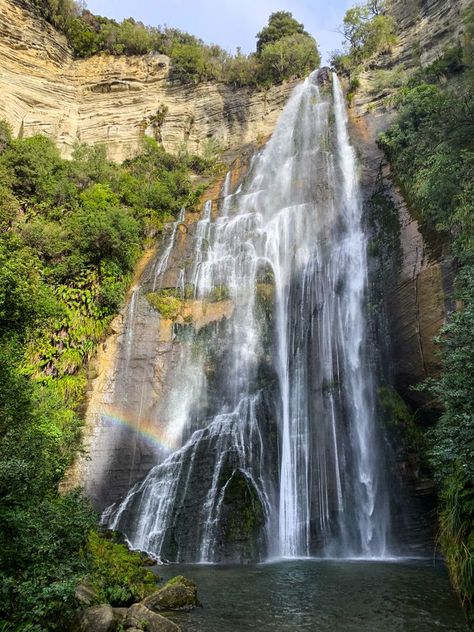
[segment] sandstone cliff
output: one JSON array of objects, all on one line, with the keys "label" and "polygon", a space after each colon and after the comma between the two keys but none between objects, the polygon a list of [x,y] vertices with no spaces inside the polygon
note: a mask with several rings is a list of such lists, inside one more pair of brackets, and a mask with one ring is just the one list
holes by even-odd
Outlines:
[{"label": "sandstone cliff", "polygon": [[[232,156],[236,149],[270,133],[293,85],[289,83],[265,91],[235,90],[221,83],[210,83],[187,87],[168,81],[169,58],[159,54],[131,57],[102,55],[83,60],[74,60],[65,38],[44,21],[31,15],[18,0],[0,0],[0,117],[10,122],[16,135],[27,136],[42,132],[54,139],[65,157],[69,157],[75,143],[104,144],[111,159],[121,161],[137,153],[142,135],[158,136],[168,151],[176,152],[185,145],[191,152],[198,153],[207,139],[213,139]],[[158,127],[153,118],[162,107],[168,108],[163,124]]]}]

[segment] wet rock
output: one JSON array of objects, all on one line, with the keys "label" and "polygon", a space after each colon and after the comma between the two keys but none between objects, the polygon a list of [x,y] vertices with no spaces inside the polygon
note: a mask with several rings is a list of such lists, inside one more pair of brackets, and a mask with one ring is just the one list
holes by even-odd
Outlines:
[{"label": "wet rock", "polygon": [[216,548],[219,552],[220,559],[224,560],[228,559],[241,562],[259,558],[259,551],[265,548],[265,542],[261,539],[265,523],[264,511],[254,484],[240,469],[235,469],[222,485],[224,492],[220,521],[221,527],[217,536]]},{"label": "wet rock", "polygon": [[76,632],[110,632],[114,629],[115,621],[114,612],[111,606],[107,604],[103,604],[101,605],[86,609],[81,615],[80,622]]},{"label": "wet rock", "polygon": [[319,86],[324,87],[330,84],[331,80],[331,69],[328,67],[323,67],[318,71],[317,78],[317,82]]},{"label": "wet rock", "polygon": [[129,608],[127,615],[123,622],[123,627],[127,630],[146,630],[146,632],[180,632],[180,628],[174,623],[162,616],[152,611],[142,603],[138,604],[135,604]]},{"label": "wet rock", "polygon": [[195,583],[183,576],[177,576],[166,583],[162,588],[143,600],[142,604],[148,608],[155,611],[185,610],[189,610],[202,605],[199,601],[197,594],[197,587]]},{"label": "wet rock", "polygon": [[140,552],[140,556],[142,564],[145,566],[155,566],[157,563],[157,559],[144,552]]}]

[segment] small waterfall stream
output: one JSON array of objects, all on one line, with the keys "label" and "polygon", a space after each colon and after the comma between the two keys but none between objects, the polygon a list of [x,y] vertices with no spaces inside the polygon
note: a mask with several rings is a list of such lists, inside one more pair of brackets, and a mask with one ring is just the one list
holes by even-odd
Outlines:
[{"label": "small waterfall stream", "polygon": [[[188,284],[194,298],[206,303],[232,301],[233,313],[198,332],[191,322],[175,327],[175,336],[182,341],[183,351],[171,397],[178,407],[187,390],[187,379],[200,389],[198,406],[187,400],[188,421],[179,413],[181,446],[164,458],[116,505],[105,511],[104,519],[110,527],[124,532],[133,546],[167,559],[206,562],[306,556],[382,557],[388,554],[390,531],[389,509],[374,411],[374,385],[367,349],[364,303],[367,285],[366,239],[361,222],[362,212],[355,155],[349,140],[344,98],[336,75],[330,85],[319,86],[318,73],[313,73],[292,95],[268,144],[252,161],[249,172],[237,191],[230,194],[230,176],[226,178],[219,215],[213,219],[211,202],[207,203],[196,227],[192,262],[180,273],[179,285],[183,295]],[[154,289],[158,288],[170,255],[180,218],[173,228],[170,243],[156,267]],[[173,434],[173,421],[166,432]]]}]

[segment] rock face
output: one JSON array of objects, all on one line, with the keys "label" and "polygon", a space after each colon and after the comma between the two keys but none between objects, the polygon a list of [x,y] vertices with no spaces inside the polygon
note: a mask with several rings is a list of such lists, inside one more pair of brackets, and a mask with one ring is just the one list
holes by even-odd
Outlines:
[{"label": "rock face", "polygon": [[470,0],[438,0],[406,2],[402,0],[391,0],[389,9],[397,24],[397,43],[392,52],[378,58],[360,78],[360,86],[353,100],[352,111],[353,130],[362,159],[364,192],[368,205],[379,188],[383,188],[398,214],[399,258],[384,289],[389,326],[394,382],[400,393],[416,407],[425,405],[426,399],[410,390],[410,386],[439,371],[439,361],[433,339],[452,307],[450,297],[453,279],[453,272],[448,261],[443,257],[442,247],[421,231],[418,223],[404,201],[391,176],[389,165],[376,144],[377,135],[388,128],[395,113],[389,100],[395,88],[377,89],[375,78],[378,71],[407,70],[426,65],[438,58],[447,47],[458,45],[462,32],[462,15]]},{"label": "rock face", "polygon": [[[98,56],[84,60],[74,60],[65,38],[44,21],[31,15],[20,0],[0,0],[0,117],[10,122],[16,135],[27,136],[42,132],[54,139],[65,157],[69,157],[76,142],[105,145],[110,159],[121,161],[136,154],[144,135],[158,137],[169,152],[176,152],[184,146],[196,154],[211,139],[230,151],[269,134],[293,86],[289,83],[263,91],[237,90],[220,83],[210,83],[187,87],[168,82],[169,58],[157,54],[129,57]],[[158,127],[152,121],[158,109],[167,108],[164,123]]]},{"label": "rock face", "polygon": [[[126,305],[111,326],[111,334],[100,349],[91,367],[84,437],[85,455],[78,458],[62,485],[64,490],[82,485],[97,510],[101,511],[126,495],[133,484],[144,477],[158,461],[178,444],[191,405],[194,416],[207,415],[214,405],[212,401],[196,401],[195,396],[200,390],[200,379],[213,381],[218,378],[219,356],[202,368],[202,376],[179,373],[178,367],[183,365],[183,354],[189,353],[186,343],[188,330],[192,328],[198,335],[200,345],[206,345],[216,328],[225,327],[234,310],[232,302],[223,295],[204,301],[185,296],[177,300],[178,312],[170,318],[163,317],[150,299],[171,287],[175,293],[183,269],[193,258],[198,239],[201,213],[189,212],[166,230],[159,245],[145,254],[137,269]],[[245,159],[237,159],[228,176],[232,191],[236,188],[247,167]],[[183,396],[177,401],[169,384],[178,381],[183,385]],[[198,482],[189,501],[198,504],[204,500]],[[199,465],[202,477],[209,466],[207,451],[203,451]],[[177,435],[170,436],[164,431],[171,419]],[[209,200],[211,214],[216,212],[220,198]],[[185,539],[185,533],[176,533],[169,536],[178,540]],[[209,194],[220,194],[222,180]],[[166,260],[166,272],[160,274]],[[186,525],[181,531],[194,526]]]},{"label": "rock face", "polygon": [[[412,386],[440,372],[440,361],[433,339],[453,309],[452,292],[454,271],[449,259],[444,255],[442,244],[421,228],[415,217],[416,209],[409,209],[394,179],[384,154],[377,146],[377,135],[389,127],[395,114],[390,101],[396,87],[379,88],[376,79],[379,72],[401,72],[430,64],[448,47],[458,45],[462,32],[462,14],[470,0],[391,0],[389,10],[396,20],[398,42],[390,54],[380,55],[360,77],[360,86],[354,96],[351,109],[352,131],[361,160],[362,170],[362,188],[377,249],[372,271],[373,303],[381,305],[383,314],[374,335],[378,345],[385,346],[385,361],[379,371],[413,409],[421,412],[426,420],[439,413],[429,396],[412,390]],[[393,463],[386,464],[400,480],[400,505],[394,525],[400,542],[410,542],[413,553],[429,550],[434,544],[436,524],[436,502],[433,483],[423,471],[416,446],[409,445],[404,435],[393,449]]]}]

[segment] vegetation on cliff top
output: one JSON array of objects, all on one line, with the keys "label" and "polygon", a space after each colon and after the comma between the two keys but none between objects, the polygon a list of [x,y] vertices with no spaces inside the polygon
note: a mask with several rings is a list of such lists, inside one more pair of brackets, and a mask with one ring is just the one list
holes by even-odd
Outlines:
[{"label": "vegetation on cliff top", "polygon": [[165,54],[171,58],[170,79],[185,84],[194,84],[205,81],[218,81],[237,86],[264,87],[292,78],[302,78],[320,65],[320,59],[316,42],[293,17],[291,13],[284,11],[275,12],[270,17],[267,25],[257,35],[257,48],[255,53],[246,56],[239,49],[235,56],[216,45],[207,45],[199,38],[174,28],[146,26],[130,17],[119,23],[112,19],[95,15],[83,8],[83,4],[70,0],[26,0],[34,12],[47,20],[66,35],[76,57],[87,57],[102,52],[114,55],[141,55],[153,52]]},{"label": "vegetation on cliff top", "polygon": [[340,31],[344,38],[344,51],[333,51],[331,63],[338,71],[350,75],[354,80],[364,64],[375,55],[388,50],[396,43],[396,26],[393,17],[388,13],[386,0],[369,0],[364,4],[357,5],[347,11],[344,17],[343,24]]},{"label": "vegetation on cliff top", "polygon": [[[26,631],[64,630],[75,608],[74,587],[87,574],[95,587],[115,603],[125,602],[147,590],[151,577],[143,575],[138,560],[113,543],[104,544],[95,533],[97,519],[86,501],[75,493],[59,496],[56,489],[80,446],[81,417],[80,412],[86,381],[86,365],[106,332],[130,282],[132,268],[146,241],[160,232],[164,222],[173,217],[184,204],[191,208],[200,194],[191,185],[188,163],[203,166],[201,159],[168,156],[153,140],[147,140],[140,156],[120,166],[109,162],[102,147],[77,146],[71,161],[62,160],[53,142],[43,136],[14,140],[5,122],[0,127],[0,619]],[[114,562],[104,568],[103,557]]]}]

